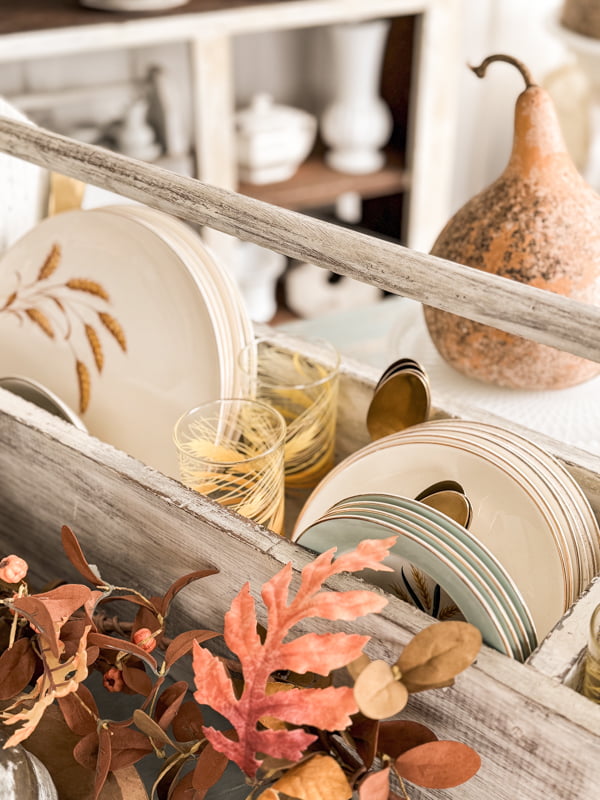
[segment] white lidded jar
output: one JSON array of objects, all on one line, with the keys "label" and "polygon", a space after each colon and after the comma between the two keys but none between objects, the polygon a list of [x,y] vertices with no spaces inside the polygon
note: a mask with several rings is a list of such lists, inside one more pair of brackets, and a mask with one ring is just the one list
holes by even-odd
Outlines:
[{"label": "white lidded jar", "polygon": [[249,106],[238,111],[235,116],[235,127],[238,169],[240,179],[248,183],[261,184],[280,182],[291,178],[296,172],[301,163],[307,158],[314,144],[317,128],[316,117],[304,110],[288,106],[275,104],[271,95],[264,93],[255,94]]}]

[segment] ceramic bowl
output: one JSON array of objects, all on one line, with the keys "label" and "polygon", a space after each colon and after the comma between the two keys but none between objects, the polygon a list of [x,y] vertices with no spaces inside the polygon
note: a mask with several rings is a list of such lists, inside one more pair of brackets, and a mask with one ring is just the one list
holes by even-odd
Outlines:
[{"label": "ceramic bowl", "polygon": [[293,176],[302,162],[307,158],[314,144],[317,128],[317,118],[301,109],[275,104],[269,94],[259,94],[254,96],[249,107],[238,111],[235,116],[235,130],[239,176],[242,181],[255,184],[264,184],[284,181]]}]

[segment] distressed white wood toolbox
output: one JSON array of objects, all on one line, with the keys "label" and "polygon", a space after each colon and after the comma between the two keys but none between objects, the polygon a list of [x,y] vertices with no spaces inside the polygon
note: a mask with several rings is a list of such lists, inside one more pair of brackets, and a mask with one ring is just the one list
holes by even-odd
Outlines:
[{"label": "distressed white wood toolbox", "polygon": [[[58,542],[62,523],[74,528],[89,559],[116,583],[160,588],[199,562],[209,562],[220,568],[219,575],[186,592],[182,621],[218,627],[235,591],[249,578],[255,589],[290,559],[299,570],[310,558],[305,551],[272,533],[234,515],[122,453],[0,389],[0,537],[3,552],[16,551],[29,560],[35,578],[69,573]],[[12,121],[0,120],[0,150],[117,192],[183,218],[363,280],[400,294],[595,360],[600,360],[600,309],[473,270],[274,207]],[[600,580],[596,580],[524,665],[484,647],[475,665],[458,678],[455,687],[414,696],[403,716],[423,720],[441,736],[463,740],[478,750],[484,763],[478,775],[466,785],[447,792],[412,791],[415,798],[446,797],[538,800],[597,797],[600,785],[600,708],[570,689],[584,643],[591,609],[600,601]],[[366,442],[365,412],[378,374],[373,369],[345,361],[341,387],[338,449],[340,458]],[[348,626],[372,635],[369,654],[389,660],[414,633],[430,623],[430,618],[392,597],[380,617]],[[597,515],[600,511],[600,459],[524,431],[562,461],[585,491]],[[489,418],[473,410],[454,407],[437,408],[433,414]],[[356,579],[342,575],[330,588],[350,587]]]}]

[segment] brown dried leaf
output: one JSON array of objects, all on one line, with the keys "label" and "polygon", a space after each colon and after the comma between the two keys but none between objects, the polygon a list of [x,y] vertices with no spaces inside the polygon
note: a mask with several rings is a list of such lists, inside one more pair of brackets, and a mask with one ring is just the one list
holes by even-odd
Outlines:
[{"label": "brown dried leaf", "polygon": [[377,720],[373,720],[359,713],[352,717],[352,726],[347,730],[353,741],[357,751],[366,769],[370,769],[372,765],[377,751],[378,733],[381,723]]},{"label": "brown dried leaf", "polygon": [[192,785],[196,792],[195,800],[204,800],[209,789],[219,781],[223,774],[229,761],[225,755],[215,750],[208,742],[197,759],[196,765],[192,774]]},{"label": "brown dried leaf", "polygon": [[50,647],[52,653],[58,660],[59,654],[59,639],[51,616],[45,604],[40,600],[30,597],[25,597],[15,600],[13,606],[32,624],[33,624],[44,638]]},{"label": "brown dried leaf", "polygon": [[354,687],[354,697],[361,713],[372,719],[383,719],[394,715],[404,708],[408,699],[408,692],[405,686],[395,679],[392,669],[385,661],[376,660],[363,670],[356,681]]},{"label": "brown dried leaf", "polygon": [[317,754],[311,758],[292,768],[273,784],[272,789],[300,800],[349,800],[352,796],[352,790],[342,769],[336,760],[328,755]]},{"label": "brown dried leaf", "polygon": [[29,637],[16,640],[11,649],[6,649],[0,657],[0,700],[9,700],[22,691],[32,678],[37,662],[37,657],[33,649]]},{"label": "brown dried leaf", "polygon": [[119,322],[112,316],[105,312],[99,312],[98,315],[100,320],[104,326],[110,333],[117,342],[123,352],[127,352],[127,346],[125,334]]},{"label": "brown dried leaf", "polygon": [[168,670],[175,662],[191,651],[194,641],[201,643],[220,635],[222,635],[211,630],[195,630],[187,631],[174,638],[165,651],[165,663]]},{"label": "brown dried leaf", "polygon": [[132,666],[125,660],[122,665],[122,670],[123,680],[126,686],[134,692],[147,697],[152,690],[153,686],[152,681],[144,669]]},{"label": "brown dried leaf", "polygon": [[91,645],[96,645],[102,649],[106,649],[126,652],[136,656],[147,663],[156,674],[157,670],[157,662],[150,654],[130,641],[116,638],[103,634],[91,632],[88,637],[88,643]]},{"label": "brown dried leaf", "polygon": [[[187,760],[187,755],[177,752],[166,760],[155,781],[150,795],[152,799],[156,796],[160,800],[167,800],[170,794],[171,790],[174,786],[181,771],[185,767]],[[186,800],[190,800],[189,796]]]},{"label": "brown dried leaf", "polygon": [[77,762],[87,769],[94,771],[96,767],[98,752],[98,733],[96,729],[85,736],[74,746],[73,755]]},{"label": "brown dried leaf", "polygon": [[99,716],[97,706],[91,693],[84,684],[80,684],[76,693],[72,693],[58,699],[58,703],[66,723],[73,732],[80,736],[85,736],[96,731],[97,720]]},{"label": "brown dried leaf", "polygon": [[395,759],[408,750],[428,742],[437,741],[437,735],[426,726],[416,722],[405,720],[390,720],[380,723],[377,745],[377,752]]},{"label": "brown dried leaf", "polygon": [[191,772],[187,772],[178,783],[173,786],[172,791],[169,791],[167,796],[168,800],[196,800],[196,794],[192,784],[193,777]]},{"label": "brown dried leaf", "polygon": [[72,530],[64,524],[61,529],[61,538],[63,548],[70,562],[78,571],[83,577],[95,586],[102,586],[103,582],[93,571],[89,566],[78,541]]},{"label": "brown dried leaf", "polygon": [[426,788],[443,789],[455,787],[465,782],[475,775],[481,764],[480,756],[468,746],[454,741],[435,741],[420,745],[409,750],[396,759],[395,764],[398,773],[404,778],[412,783]]},{"label": "brown dried leaf", "polygon": [[110,769],[111,755],[111,734],[108,727],[100,726],[98,733],[98,742],[99,742],[94,785],[94,792],[93,799],[97,800],[106,781]]},{"label": "brown dried leaf", "polygon": [[359,790],[359,800],[388,800],[389,794],[389,780],[390,766],[370,774],[361,782]]},{"label": "brown dried leaf", "polygon": [[154,717],[163,730],[167,730],[181,706],[189,687],[185,681],[178,681],[170,686],[161,693],[156,704],[156,708]]},{"label": "brown dried leaf", "polygon": [[53,339],[55,335],[54,330],[50,321],[46,314],[34,307],[31,307],[24,310],[26,314],[49,338]]},{"label": "brown dried leaf", "polygon": [[148,739],[144,734],[129,727],[119,727],[113,726],[111,729],[111,753],[110,770],[115,771],[130,766],[138,761],[152,751],[153,749]]},{"label": "brown dried leaf", "polygon": [[480,631],[469,623],[458,621],[444,621],[432,625],[417,634],[405,648],[396,663],[402,674],[401,680],[411,693],[448,685],[456,675],[472,664],[481,648],[482,640]]},{"label": "brown dried leaf", "polygon": [[60,264],[61,254],[61,249],[59,244],[53,244],[50,251],[40,269],[36,280],[39,281],[49,278],[56,270]]},{"label": "brown dried leaf", "polygon": [[158,744],[168,745],[177,750],[181,749],[171,739],[155,720],[154,720],[145,712],[140,709],[135,709],[133,713],[133,721],[136,726],[144,735]]},{"label": "brown dried leaf", "polygon": [[172,729],[174,738],[180,742],[186,742],[199,740],[203,738],[203,729],[204,721],[202,713],[195,701],[188,701],[183,704],[177,713],[172,723]]},{"label": "brown dried leaf", "polygon": [[220,571],[216,568],[210,567],[205,569],[192,572],[182,576],[171,585],[162,599],[159,609],[163,616],[167,616],[170,605],[176,594],[192,582],[218,573]]},{"label": "brown dried leaf", "polygon": [[86,323],[84,326],[86,336],[92,352],[96,366],[99,372],[101,372],[104,364],[104,356],[101,343],[98,335],[95,329],[90,325]]}]

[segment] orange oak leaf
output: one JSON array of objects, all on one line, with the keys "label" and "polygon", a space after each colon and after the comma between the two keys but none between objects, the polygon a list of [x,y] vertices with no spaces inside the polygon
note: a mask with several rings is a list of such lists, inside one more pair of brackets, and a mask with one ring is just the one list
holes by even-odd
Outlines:
[{"label": "orange oak leaf", "polygon": [[221,661],[194,642],[193,659],[197,703],[208,705],[227,719],[233,726],[237,741],[210,727],[203,727],[204,734],[214,748],[235,762],[250,777],[254,777],[260,764],[256,754],[298,761],[316,736],[302,729],[262,730],[257,727],[262,717],[272,717],[294,725],[308,725],[332,731],[345,729],[351,722],[350,715],[357,711],[352,689],[346,687],[318,689],[299,689],[269,695],[267,688],[271,674],[284,668],[298,673],[313,672],[323,675],[352,661],[360,655],[370,637],[350,634],[306,634],[286,642],[290,630],[298,623],[310,617],[318,617],[330,620],[352,620],[364,615],[381,611],[388,600],[372,591],[329,592],[323,590],[323,583],[337,573],[369,569],[387,570],[382,564],[396,538],[383,540],[364,540],[355,551],[344,554],[334,561],[335,548],[326,551],[302,569],[300,587],[290,600],[289,593],[293,572],[291,564],[287,564],[262,587],[261,597],[268,611],[266,633],[262,640],[258,633],[255,603],[247,584],[242,588],[225,616],[224,637],[228,647],[238,658],[242,668],[244,683],[241,696],[237,697],[229,674]]}]

